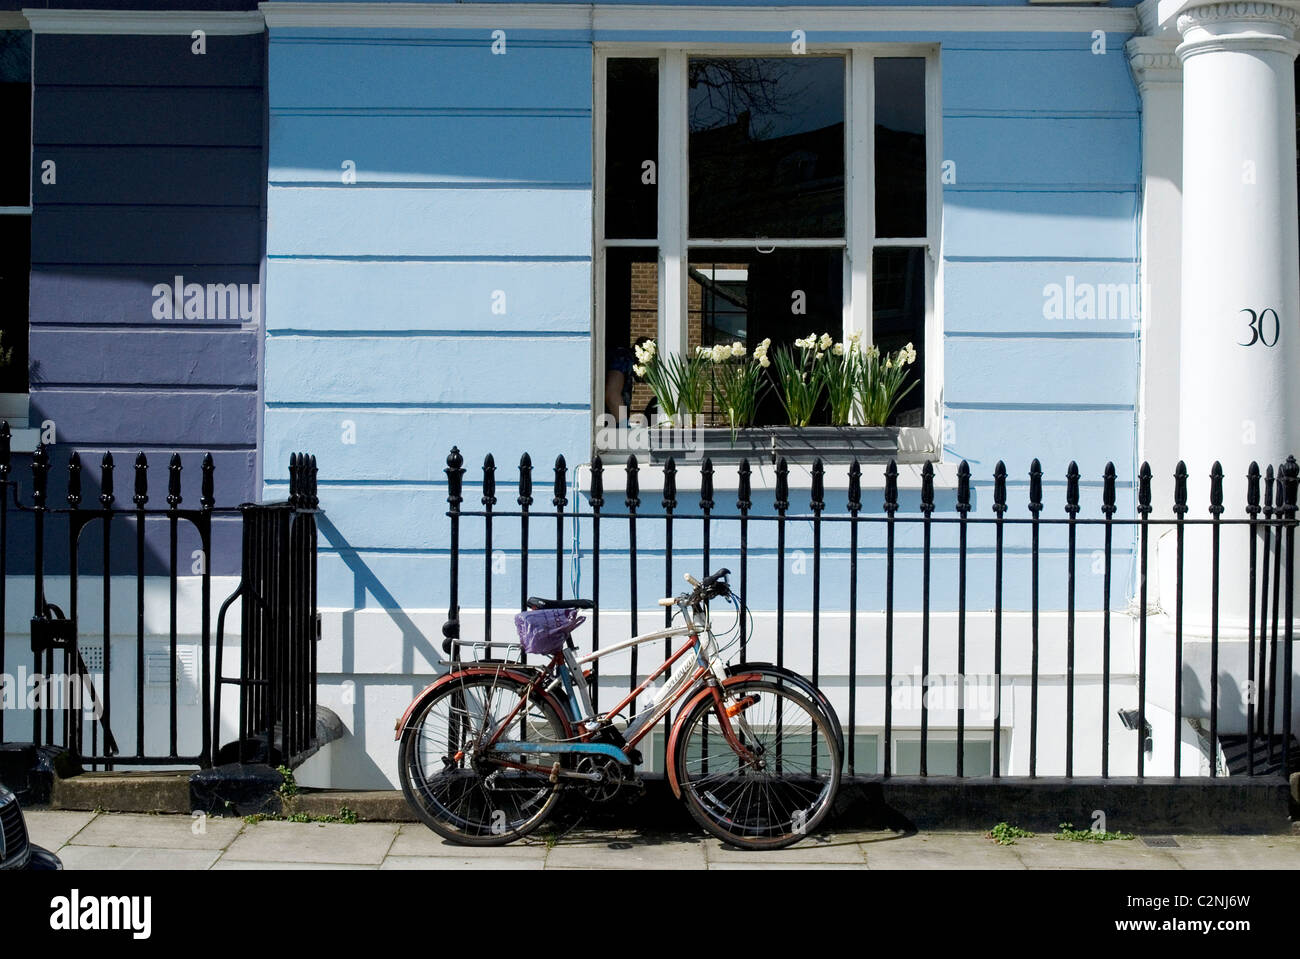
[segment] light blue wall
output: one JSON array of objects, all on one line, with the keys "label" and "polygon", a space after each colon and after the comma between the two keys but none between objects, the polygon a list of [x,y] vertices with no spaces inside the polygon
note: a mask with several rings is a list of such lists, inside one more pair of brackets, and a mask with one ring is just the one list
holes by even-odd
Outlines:
[{"label": "light blue wall", "polygon": [[[522,451],[534,455],[536,509],[550,509],[552,460],[560,452],[575,465],[590,457],[592,36],[588,34],[515,30],[507,23],[509,54],[493,57],[486,32],[272,30],[270,44],[270,157],[265,424],[268,463],[305,448],[319,457],[322,506],[321,605],[441,609],[447,602],[446,452],[459,445],[469,469],[465,508],[479,508],[478,468],[489,451],[499,466],[498,509],[515,509],[514,471]],[[1089,34],[814,34],[809,41],[908,40],[941,44],[944,158],[956,163],[957,182],[944,187],[943,277],[945,459],[971,461],[977,510],[987,516],[993,465],[1006,460],[1015,515],[1023,515],[1030,459],[1039,457],[1047,474],[1047,515],[1061,517],[1065,468],[1074,459],[1085,473],[1084,514],[1097,516],[1102,468],[1111,460],[1120,472],[1122,511],[1131,512],[1138,350],[1136,314],[1100,319],[1046,318],[1043,291],[1051,284],[1129,285],[1135,282],[1140,115],[1120,36],[1109,35],[1105,55],[1094,55]],[[624,606],[628,593],[625,519],[602,522],[602,588]],[[757,609],[775,606],[773,527],[751,526],[750,601]],[[640,521],[642,610],[664,591],[663,520]],[[821,601],[832,608],[845,603],[848,561],[841,526],[825,533]],[[500,521],[494,543],[506,560],[492,587],[498,606],[518,602],[518,528]],[[534,520],[529,591],[554,589],[554,520]],[[879,527],[863,528],[862,608],[880,608],[883,579]],[[1027,532],[1009,531],[1007,608],[1028,608]],[[919,531],[900,530],[899,609],[919,605]],[[955,608],[954,537],[947,528],[935,533],[936,608]],[[462,604],[482,603],[481,526],[465,522]],[[1063,535],[1044,534],[1044,608],[1064,607]],[[987,535],[972,537],[971,609],[993,605]],[[699,521],[676,522],[674,578],[701,565]],[[1080,608],[1097,608],[1102,588],[1090,565],[1099,532],[1081,531]],[[733,527],[716,525],[711,564],[737,566]],[[1130,535],[1116,534],[1116,601],[1127,593]],[[791,578],[787,608],[809,608],[810,577]],[[791,522],[789,548],[809,549],[809,524]],[[735,513],[735,493],[718,490],[718,512]],[[788,35],[714,36],[788,44]],[[662,512],[657,493],[643,496],[641,513]],[[697,512],[698,494],[681,495],[678,510]],[[346,159],[356,163],[355,185],[339,180]],[[879,516],[880,492],[867,492],[865,510]],[[791,511],[807,511],[807,492],[794,492]],[[827,511],[843,511],[843,492],[831,492]],[[491,310],[496,290],[506,293],[506,313]],[[667,32],[635,39],[708,39]],[[952,492],[940,490],[940,509],[951,509]],[[592,533],[585,522],[578,532],[584,551]],[[581,589],[593,575],[585,556]]]}]

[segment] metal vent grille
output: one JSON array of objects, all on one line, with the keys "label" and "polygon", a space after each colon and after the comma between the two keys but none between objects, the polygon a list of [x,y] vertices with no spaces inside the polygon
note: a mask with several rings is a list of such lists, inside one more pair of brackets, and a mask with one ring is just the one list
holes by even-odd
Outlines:
[{"label": "metal vent grille", "polygon": [[1163,848],[1172,847],[1178,847],[1179,845],[1175,838],[1171,836],[1145,836],[1141,839],[1146,846]]}]

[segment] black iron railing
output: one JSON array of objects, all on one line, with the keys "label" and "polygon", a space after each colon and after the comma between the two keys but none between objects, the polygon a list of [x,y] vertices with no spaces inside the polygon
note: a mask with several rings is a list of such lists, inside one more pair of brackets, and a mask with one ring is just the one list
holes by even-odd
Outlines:
[{"label": "black iron railing", "polygon": [[[197,508],[183,504],[181,455],[168,459],[166,491],[159,506],[150,485],[150,462],[143,451],[134,458],[129,506],[117,496],[117,466],[111,453],[103,453],[94,490],[83,489],[83,464],[77,451],[67,458],[65,493],[58,499],[50,493],[51,451],[39,445],[31,457],[29,491],[13,472],[9,424],[0,422],[0,624],[15,604],[8,582],[14,576],[32,576],[31,664],[7,662],[5,643],[0,641],[0,741],[65,748],[82,767],[111,769],[124,766],[212,766],[220,720],[214,720],[214,677],[211,592],[214,563],[237,567],[232,556],[213,555],[223,547],[214,533],[222,517],[248,522],[249,510],[279,509],[291,516],[314,511],[315,464],[295,455],[289,502],[270,507],[217,507],[215,496],[215,468],[211,454],[202,457]],[[292,583],[311,582],[311,592],[294,597],[296,616],[314,603],[315,536],[297,552],[310,571],[298,570]],[[51,578],[66,579],[66,607],[49,599]],[[113,633],[130,616],[135,642],[114,642]],[[117,607],[123,577],[130,581],[130,598]],[[197,604],[190,592],[197,580]]]},{"label": "black iron railing", "polygon": [[[782,663],[794,642],[809,643],[812,681],[820,682],[825,642],[821,627],[825,612],[847,613],[847,728],[856,732],[866,695],[883,695],[883,774],[893,775],[891,745],[897,726],[892,691],[901,676],[930,676],[936,587],[956,600],[942,611],[956,613],[956,673],[963,676],[973,641],[968,634],[970,581],[975,572],[990,582],[991,656],[999,704],[1013,681],[1002,674],[1007,655],[1028,652],[1028,760],[1017,772],[1037,776],[1043,746],[1064,757],[1065,776],[1076,776],[1078,734],[1083,722],[1098,723],[1100,756],[1089,756],[1089,767],[1112,777],[1113,646],[1128,638],[1112,636],[1110,613],[1136,599],[1136,708],[1121,711],[1122,725],[1136,730],[1136,774],[1146,776],[1150,729],[1148,622],[1152,544],[1158,532],[1172,532],[1176,543],[1172,677],[1174,730],[1182,730],[1185,676],[1195,672],[1184,656],[1187,538],[1205,533],[1210,545],[1194,558],[1210,566],[1208,734],[1210,776],[1219,775],[1218,751],[1228,756],[1230,774],[1271,775],[1296,767],[1292,714],[1296,512],[1300,467],[1292,456],[1276,470],[1250,465],[1241,515],[1225,518],[1223,471],[1216,462],[1209,476],[1209,505],[1202,516],[1190,515],[1187,468],[1177,465],[1171,515],[1153,517],[1151,468],[1145,463],[1127,489],[1135,515],[1120,517],[1117,469],[1108,463],[1100,480],[1086,485],[1075,463],[1052,491],[1061,513],[1046,515],[1043,470],[1035,459],[1028,472],[1023,511],[1008,503],[1008,471],[1000,461],[980,493],[986,508],[977,511],[970,466],[962,460],[944,510],[939,507],[932,464],[920,468],[919,489],[900,491],[898,466],[891,460],[884,469],[882,495],[864,499],[862,466],[854,459],[837,508],[829,508],[823,463],[812,463],[805,511],[793,507],[787,460],[777,461],[773,486],[760,508],[748,459],[736,472],[734,511],[720,508],[714,466],[707,457],[699,464],[697,510],[683,511],[674,459],[664,462],[659,500],[646,512],[637,458],[607,469],[599,456],[590,463],[587,488],[570,503],[572,474],[562,456],[555,460],[550,510],[535,510],[531,457],[523,454],[514,486],[517,509],[498,509],[496,464],[489,454],[477,478],[481,508],[466,509],[466,468],[457,448],[447,458],[449,538],[449,613],[443,632],[457,650],[491,636],[494,608],[522,609],[530,590],[530,567],[554,565],[554,594],[563,596],[575,549],[565,524],[582,529],[577,559],[588,572],[582,595],[630,618],[631,633],[640,632],[638,579],[659,565],[666,596],[679,591],[674,572],[674,533],[695,526],[684,567],[701,574],[725,563],[733,569],[733,586],[748,600],[759,564],[765,564],[763,606],[774,613],[775,655]],[[1221,736],[1220,589],[1231,580],[1247,589],[1245,721],[1241,735]],[[1101,586],[1083,608],[1101,615],[1101,710],[1083,710],[1077,698],[1081,592],[1077,575],[1085,535],[1090,545],[1084,560],[1099,566]],[[787,625],[789,530],[796,527],[811,546],[810,631],[791,638]],[[1064,737],[1043,743],[1040,662],[1045,643],[1064,656]],[[1028,649],[1011,649],[1004,635],[1009,560],[1028,579]],[[495,534],[518,551],[518,604],[493,594]],[[824,531],[836,529],[835,560],[848,562],[845,591],[830,597],[823,582]],[[896,627],[903,612],[920,617],[919,658],[900,660]],[[861,688],[864,643],[883,645],[883,692]],[[1044,607],[1042,575],[1049,564],[1063,564],[1063,604]],[[920,698],[919,773],[928,776],[931,707]],[[956,710],[956,773],[962,777],[968,733],[964,709]],[[534,523],[554,524],[554,547],[533,548],[529,533]],[[1241,567],[1222,568],[1226,536],[1242,538]],[[774,524],[774,544],[755,556],[753,529]],[[865,613],[883,613],[883,627],[865,638],[858,619]],[[1001,735],[992,735],[992,776],[1004,775]],[[853,735],[847,735],[847,772],[873,776],[879,769],[857,770]],[[1182,735],[1172,735],[1173,776],[1182,775]],[[482,590],[461,576],[466,564],[482,568]],[[1044,629],[1044,612],[1064,615],[1064,631]],[[592,612],[591,643],[600,648],[603,616]],[[638,531],[655,535],[653,550],[638,550]],[[637,684],[638,666],[634,648],[626,688]],[[618,532],[618,546],[602,550],[602,533]],[[616,497],[605,494],[611,472],[623,487]],[[1095,504],[1095,515],[1084,515],[1083,486]],[[870,553],[875,571],[867,581],[861,560]],[[900,603],[904,555],[909,601]],[[1125,581],[1134,584],[1131,596],[1115,596]],[[619,565],[614,589],[609,589],[611,562]],[[748,636],[742,635],[738,656],[746,658]],[[862,594],[869,587],[875,603],[869,610]],[[473,614],[461,606],[471,592]],[[941,553],[945,573],[935,576]]]},{"label": "black iron railing", "polygon": [[[316,605],[316,512],[318,504],[315,457],[293,455],[290,466],[290,492],[288,502],[266,505],[245,505],[241,510],[243,517],[242,572],[240,585],[223,604],[218,621],[217,669],[218,683],[239,688],[238,739],[219,756],[219,761],[257,761],[294,766],[315,748],[317,653],[319,621]],[[241,647],[239,676],[227,678],[221,673],[225,614],[235,599],[241,599]],[[221,701],[218,696],[216,713],[219,726]]]}]

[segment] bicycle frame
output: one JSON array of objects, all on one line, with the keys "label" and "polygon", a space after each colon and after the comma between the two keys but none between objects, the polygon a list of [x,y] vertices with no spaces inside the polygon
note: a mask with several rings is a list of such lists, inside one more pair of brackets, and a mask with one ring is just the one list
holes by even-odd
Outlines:
[{"label": "bicycle frame", "polygon": [[[723,739],[743,757],[751,754],[734,733],[719,687],[728,679],[712,633],[706,608],[686,608],[684,624],[642,634],[579,657],[569,641],[529,683],[530,692],[549,693],[562,687],[570,715],[566,717],[577,734],[577,741],[558,743],[514,741],[502,738],[531,697],[526,695],[497,726],[482,747],[486,751],[515,754],[529,753],[602,755],[628,765],[636,765],[626,751],[635,747],[675,705],[697,689],[703,679],[715,697]],[[595,713],[583,667],[611,654],[651,642],[681,636],[688,639],[615,707],[599,715]],[[655,682],[659,676],[670,673],[665,685],[674,682],[671,670],[690,651],[696,655],[695,669],[676,682],[675,688],[668,688],[648,711],[636,714],[624,732],[625,748],[589,739],[608,725]],[[491,761],[508,768],[549,773],[553,780],[559,778],[597,779],[600,775],[560,769],[558,763],[551,769],[495,758]],[[744,716],[737,716],[743,729]]]}]

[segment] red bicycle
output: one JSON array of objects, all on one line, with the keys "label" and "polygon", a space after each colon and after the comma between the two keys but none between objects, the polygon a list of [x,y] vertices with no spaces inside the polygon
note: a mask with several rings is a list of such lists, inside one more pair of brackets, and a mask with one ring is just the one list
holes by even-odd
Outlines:
[{"label": "red bicycle", "polygon": [[[740,848],[771,849],[793,844],[819,826],[831,808],[840,782],[842,734],[833,710],[813,684],[796,674],[767,664],[726,665],[711,626],[709,602],[722,597],[736,603],[723,569],[699,582],[688,575],[691,591],[659,601],[683,621],[579,657],[571,635],[591,601],[529,599],[531,611],[519,614],[520,644],[475,644],[550,655],[549,663],[531,667],[510,659],[468,663],[445,675],[418,695],[397,724],[400,775],[405,796],[424,823],[449,841],[472,845],[501,845],[523,837],[548,820],[564,790],[578,790],[592,800],[609,799],[627,786],[639,785],[640,742],[680,703],[665,750],[669,785],[706,831]],[[652,674],[611,709],[598,713],[591,704],[587,668],[600,658],[644,643],[677,637],[685,640]],[[667,681],[650,696],[646,692],[664,674]],[[625,716],[643,696],[648,705]]]}]

